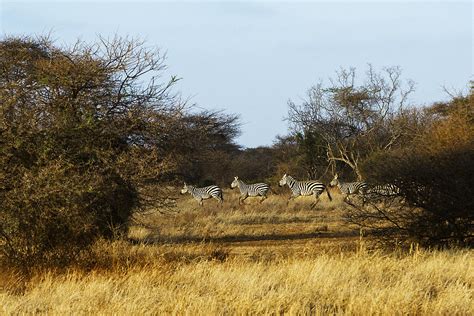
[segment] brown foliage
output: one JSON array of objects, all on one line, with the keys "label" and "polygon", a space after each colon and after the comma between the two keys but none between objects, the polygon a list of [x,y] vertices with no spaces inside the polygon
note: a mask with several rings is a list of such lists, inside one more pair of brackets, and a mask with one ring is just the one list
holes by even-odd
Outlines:
[{"label": "brown foliage", "polygon": [[374,225],[378,222],[390,223],[390,227],[400,234],[402,239],[410,238],[429,245],[443,245],[455,243],[459,245],[472,245],[474,235],[474,219],[472,213],[474,206],[472,198],[474,194],[474,101],[473,94],[467,97],[457,98],[446,104],[439,104],[424,110],[425,124],[420,134],[414,135],[410,141],[396,150],[378,153],[365,162],[364,169],[370,178],[380,183],[392,183],[400,187],[400,195],[405,199],[405,204],[396,204],[391,207],[379,208],[375,215],[363,210],[355,215],[352,219],[364,225]]},{"label": "brown foliage", "polygon": [[0,123],[0,247],[2,258],[24,267],[42,263],[66,263],[78,256],[79,252],[101,236],[109,238],[126,229],[129,216],[139,201],[138,187],[145,173],[154,174],[169,171],[173,166],[165,149],[167,142],[158,137],[171,132],[162,128],[173,126],[170,122],[178,110],[176,97],[168,91],[177,78],[172,78],[168,83],[157,84],[153,76],[147,87],[141,84],[143,75],[156,73],[163,69],[163,55],[144,49],[142,42],[120,38],[103,39],[97,44],[76,43],[73,47],[59,48],[47,39],[7,38],[0,42]]},{"label": "brown foliage", "polygon": [[191,113],[171,89],[178,79],[173,76],[166,83],[159,80],[164,68],[164,54],[146,48],[143,41],[115,37],[110,39],[100,38],[98,43],[89,44],[79,41],[71,47],[58,47],[46,38],[6,38],[0,41],[0,158],[0,258],[20,266],[29,267],[36,264],[63,264],[72,261],[97,238],[112,238],[126,231],[131,212],[142,208],[174,205],[168,189],[161,184],[192,177],[202,180],[203,176],[209,174],[213,181],[231,177],[222,161],[231,162],[230,154],[239,148],[233,141],[239,132],[238,116],[213,111]]}]

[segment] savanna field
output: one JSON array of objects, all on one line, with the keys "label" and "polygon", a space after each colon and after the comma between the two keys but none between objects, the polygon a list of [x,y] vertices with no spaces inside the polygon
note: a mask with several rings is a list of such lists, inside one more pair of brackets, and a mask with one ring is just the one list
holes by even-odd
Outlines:
[{"label": "savanna field", "polygon": [[312,198],[300,198],[286,206],[287,195],[272,195],[261,204],[249,197],[242,206],[238,206],[238,193],[226,189],[224,205],[220,208],[216,201],[206,200],[202,208],[188,195],[178,197],[176,209],[162,210],[151,209],[135,215],[127,240],[97,242],[91,252],[96,261],[89,266],[70,267],[64,270],[46,270],[34,271],[27,277],[12,270],[2,271],[0,287],[1,314],[183,314],[194,315],[223,314],[324,314],[387,315],[391,314],[448,315],[474,315],[474,252],[470,250],[422,250],[415,246],[389,249],[364,236],[364,232],[344,221],[346,206],[337,194],[333,193],[334,201],[329,202],[325,196],[315,207],[311,209]]},{"label": "savanna field", "polygon": [[[470,92],[449,93],[448,99],[413,103],[416,82],[402,76],[401,66],[374,67],[369,63],[364,71],[342,67],[325,83],[316,83],[307,90],[307,95],[294,101],[285,97],[287,131],[279,130],[272,144],[250,148],[238,142],[248,118],[242,107],[238,113],[209,109],[206,104],[194,104],[176,87],[182,76],[167,73],[166,51],[141,39],[116,35],[67,45],[49,35],[0,37],[0,315],[46,314],[51,315],[379,315],[474,315],[474,82],[470,81]],[[232,94],[244,94],[246,102],[277,111],[277,103],[260,104],[246,90],[266,96],[261,87],[243,88],[250,75],[243,71],[246,79],[234,85],[224,77],[211,78],[233,88]],[[253,76],[268,85],[268,94],[277,94],[272,79],[295,77],[281,70],[269,80]],[[200,60],[199,51],[185,47],[194,54],[186,60]],[[246,133],[257,137],[250,127]],[[223,71],[228,66],[214,65]]]}]

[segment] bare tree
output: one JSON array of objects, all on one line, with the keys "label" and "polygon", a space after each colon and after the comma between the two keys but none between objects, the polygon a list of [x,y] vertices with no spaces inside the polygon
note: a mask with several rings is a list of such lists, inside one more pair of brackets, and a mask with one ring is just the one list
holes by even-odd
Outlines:
[{"label": "bare tree", "polygon": [[414,91],[414,83],[410,81],[403,82],[401,78],[401,71],[399,67],[391,67],[385,68],[380,72],[376,72],[370,64],[366,73],[365,81],[357,85],[356,69],[339,69],[335,78],[331,78],[327,87],[321,82],[308,90],[307,98],[300,105],[289,100],[288,122],[289,120],[291,132],[303,134],[311,131],[318,134],[326,141],[327,160],[333,164],[338,161],[350,167],[358,179],[362,179],[360,164],[361,160],[376,151],[392,147],[397,141],[403,132],[403,128],[394,128],[393,118],[407,107],[409,95]]}]

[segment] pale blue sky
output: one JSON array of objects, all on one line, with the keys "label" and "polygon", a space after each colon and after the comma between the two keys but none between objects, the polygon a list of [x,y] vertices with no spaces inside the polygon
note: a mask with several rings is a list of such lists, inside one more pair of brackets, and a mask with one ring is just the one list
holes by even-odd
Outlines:
[{"label": "pale blue sky", "polygon": [[326,80],[340,67],[356,66],[363,73],[368,62],[377,67],[399,65],[403,70],[404,77],[417,81],[417,89],[412,98],[413,103],[426,104],[447,98],[442,86],[458,90],[465,89],[473,73],[473,26],[471,1],[460,2],[446,1],[361,2],[357,1],[329,2],[316,1],[304,2],[251,1],[239,2],[210,2],[198,1],[176,2],[154,1],[0,1],[0,30],[3,35],[53,33],[59,44],[72,42],[79,37],[85,40],[95,40],[98,34],[106,36],[114,34],[135,36],[146,39],[149,45],[159,47],[167,52],[168,75],[175,74],[183,79],[176,88],[204,109],[221,109],[241,115],[243,133],[237,142],[248,147],[271,144],[277,135],[287,133],[287,124],[283,119],[287,114],[287,99],[299,100],[304,97],[307,89],[321,79]]}]

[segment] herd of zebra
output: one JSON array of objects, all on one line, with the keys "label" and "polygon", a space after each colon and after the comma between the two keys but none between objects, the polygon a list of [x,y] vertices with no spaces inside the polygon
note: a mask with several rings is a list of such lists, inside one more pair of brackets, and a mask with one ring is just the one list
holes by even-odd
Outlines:
[{"label": "herd of zebra", "polygon": [[[387,184],[371,186],[364,182],[340,182],[337,173],[330,183],[328,187],[337,187],[345,197],[345,201],[351,195],[358,195],[364,197],[364,202],[366,197],[373,196],[395,196],[399,194],[399,188],[392,184]],[[332,200],[330,193],[325,184],[317,180],[299,181],[290,176],[285,174],[279,182],[279,186],[283,186],[287,185],[290,189],[292,193],[287,202],[300,196],[314,196],[317,203],[321,194],[325,191],[329,199]],[[270,185],[264,183],[246,184],[236,176],[231,184],[232,189],[238,187],[240,191],[239,201],[239,205],[243,203],[249,197],[260,197],[260,203],[264,201],[267,197],[268,192],[271,191]],[[199,188],[185,183],[181,193],[182,194],[190,193],[199,203],[202,207],[204,199],[215,198],[221,205],[223,202],[223,192],[221,188],[216,185],[213,185]]]}]

